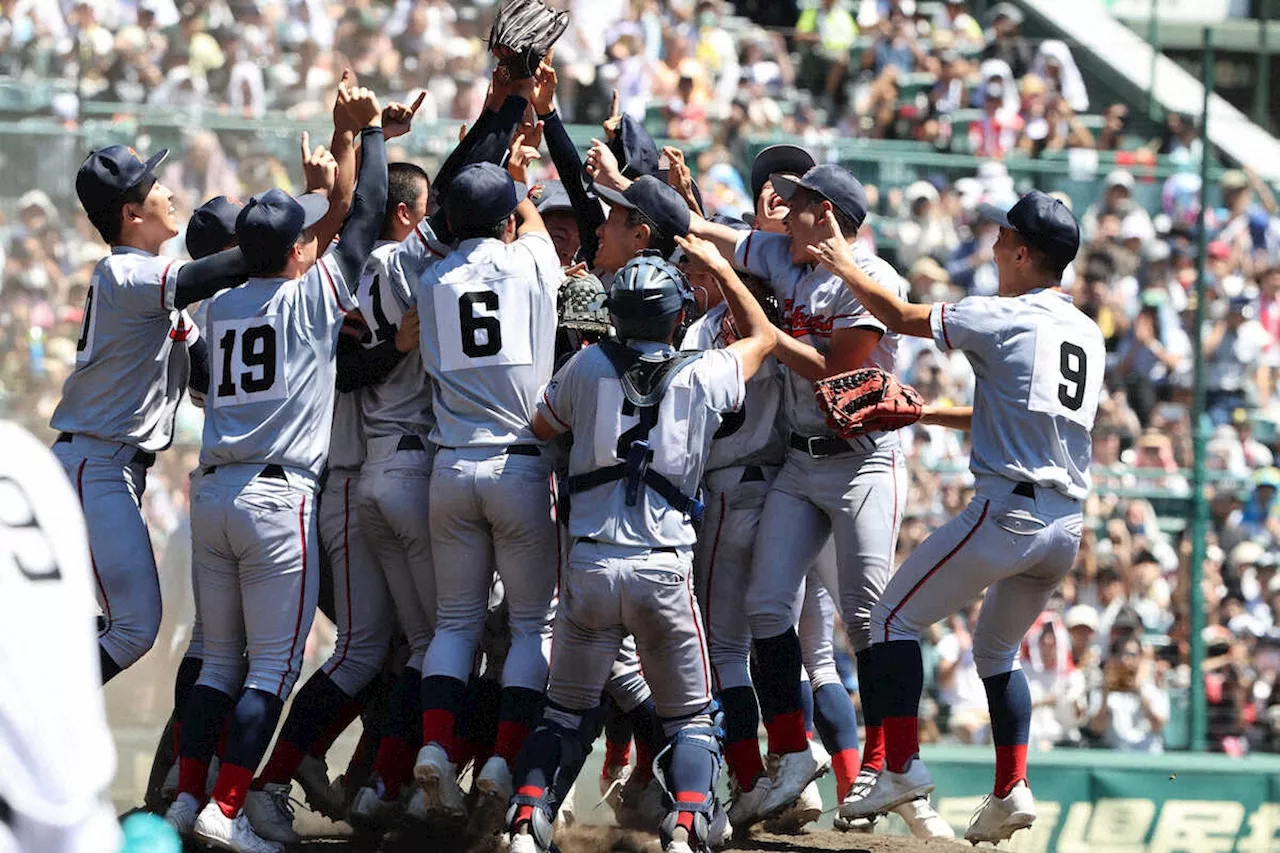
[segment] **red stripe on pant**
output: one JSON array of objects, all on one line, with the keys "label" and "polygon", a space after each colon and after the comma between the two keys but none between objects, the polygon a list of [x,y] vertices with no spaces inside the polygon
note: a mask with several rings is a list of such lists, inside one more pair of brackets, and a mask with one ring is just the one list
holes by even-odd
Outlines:
[{"label": "red stripe on pant", "polygon": [[287,678],[291,672],[304,612],[307,563],[305,512],[306,500],[305,495],[301,502],[298,516],[301,547],[302,578],[300,587],[298,608],[288,660],[276,692],[282,698],[286,698],[284,689]]},{"label": "red stripe on pant", "polygon": [[345,584],[347,627],[341,652],[333,656],[330,663],[325,668],[325,672],[331,676],[341,665],[345,661],[350,645],[353,625],[352,616],[351,586],[349,544],[349,522],[350,516],[349,493],[351,478],[347,478],[344,482],[343,494],[344,506],[343,559],[345,578]]},{"label": "red stripe on pant", "polygon": [[934,574],[960,551],[970,540],[985,520],[989,509],[989,501],[986,501],[979,519],[958,544],[928,571],[891,610],[885,622],[884,642],[889,642],[890,628],[893,620],[900,611]]}]

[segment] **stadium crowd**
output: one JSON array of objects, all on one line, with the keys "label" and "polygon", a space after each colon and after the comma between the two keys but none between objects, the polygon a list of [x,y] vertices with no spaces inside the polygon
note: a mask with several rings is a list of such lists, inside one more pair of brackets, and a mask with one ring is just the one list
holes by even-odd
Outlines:
[{"label": "stadium crowd", "polygon": [[[927,4],[908,0],[822,1],[802,10],[780,0],[572,0],[573,25],[556,50],[563,113],[582,124],[601,120],[615,88],[624,109],[670,139],[711,143],[698,160],[699,181],[710,209],[739,214],[746,206],[741,154],[750,135],[783,133],[813,145],[851,136],[921,140],[991,159],[1072,148],[1129,149],[1137,165],[1159,156],[1194,166],[1200,155],[1192,120],[1171,115],[1165,132],[1151,143],[1133,142],[1124,104],[1105,106],[1096,133],[1078,118],[1091,109],[1090,95],[1067,45],[1052,40],[1033,44],[1020,34],[1021,12],[1004,3],[979,22],[961,0]],[[1152,752],[1184,745],[1189,668],[1188,481],[1198,178],[1188,172],[1167,179],[1150,209],[1138,203],[1136,174],[1118,169],[1106,177],[1100,200],[1080,210],[1085,246],[1071,273],[1070,293],[1107,336],[1110,365],[1094,443],[1096,493],[1089,502],[1091,521],[1076,568],[1027,641],[1024,658],[1036,706],[1032,735],[1037,747],[1092,746]],[[427,91],[423,117],[470,121],[485,98],[489,4],[438,0],[264,3],[251,0],[18,2],[0,11],[0,72],[13,78],[71,80],[78,101],[209,105],[254,118],[278,110],[298,119],[322,113],[344,64],[381,92]],[[1247,169],[1221,177],[1222,206],[1206,212],[1209,295],[1205,332],[1213,496],[1203,594],[1208,614],[1206,679],[1212,748],[1231,754],[1280,750],[1280,470],[1275,468],[1280,414],[1280,212],[1269,188]],[[33,179],[27,192],[0,205],[0,412],[49,438],[48,421],[74,357],[87,281],[106,248],[74,204],[57,204]],[[989,162],[973,177],[919,181],[904,187],[870,187],[874,225],[863,237],[883,241],[918,297],[934,301],[995,292],[994,227],[976,216],[980,204],[1010,205],[1019,188],[1000,163]],[[900,539],[899,560],[966,502],[971,487],[964,436],[934,426],[910,430],[911,496]],[[970,632],[977,605],[933,629],[930,695],[935,737],[980,743],[989,738],[985,695],[973,661]],[[162,176],[183,215],[211,195],[247,195],[285,180],[285,165],[196,130]],[[184,552],[188,473],[194,466],[201,416],[184,405],[175,445],[151,471],[144,508],[162,567],[169,538]],[[899,373],[931,401],[971,402],[972,374],[965,359],[920,342],[900,346]],[[981,111],[961,135],[952,119],[965,109]]]}]

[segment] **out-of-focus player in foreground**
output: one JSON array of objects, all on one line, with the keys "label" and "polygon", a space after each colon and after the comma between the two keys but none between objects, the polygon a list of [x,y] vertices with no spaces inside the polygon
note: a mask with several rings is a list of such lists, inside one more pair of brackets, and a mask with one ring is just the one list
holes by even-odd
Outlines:
[{"label": "out-of-focus player in foreground", "polygon": [[881,814],[932,790],[932,779],[919,757],[917,713],[924,679],[919,640],[922,631],[987,589],[973,638],[975,664],[986,690],[997,757],[994,789],[970,824],[965,839],[996,843],[1031,825],[1037,815],[1027,780],[1026,757],[1031,711],[1030,689],[1017,661],[1021,641],[1076,558],[1082,531],[1082,503],[1090,489],[1091,434],[1102,387],[1105,353],[1101,332],[1061,289],[1062,272],[1078,253],[1079,224],[1063,204],[1034,190],[1007,212],[989,209],[984,214],[1001,225],[994,251],[1000,282],[999,296],[967,298],[955,304],[909,304],[873,281],[857,264],[833,219],[828,217],[829,237],[808,249],[827,268],[843,279],[860,302],[893,332],[933,339],[940,348],[961,350],[969,358],[977,380],[973,410],[933,411],[931,421],[972,430],[971,468],[977,493],[963,512],[927,538],[894,575],[872,613],[871,677],[882,680],[887,765],[875,786],[841,805],[841,817],[856,818]]},{"label": "out-of-focus player in foreground", "polygon": [[32,436],[14,423],[0,420],[0,438],[6,451],[0,459],[0,851],[40,851],[44,853],[97,853],[120,849],[121,833],[106,795],[117,761],[102,701],[96,638],[93,581],[84,521],[74,492],[60,472],[58,460]]}]

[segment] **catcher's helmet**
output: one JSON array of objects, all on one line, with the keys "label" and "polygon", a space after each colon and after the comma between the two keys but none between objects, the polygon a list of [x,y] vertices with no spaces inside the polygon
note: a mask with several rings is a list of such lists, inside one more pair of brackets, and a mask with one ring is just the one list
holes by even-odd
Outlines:
[{"label": "catcher's helmet", "polygon": [[659,255],[646,253],[631,259],[618,271],[610,288],[607,304],[611,319],[620,340],[633,339],[667,341],[677,326],[681,311],[693,302],[687,278],[677,266]]}]

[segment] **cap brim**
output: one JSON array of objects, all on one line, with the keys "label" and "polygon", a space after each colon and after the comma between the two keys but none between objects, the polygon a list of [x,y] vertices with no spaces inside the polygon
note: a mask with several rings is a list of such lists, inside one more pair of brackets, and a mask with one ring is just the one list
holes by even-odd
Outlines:
[{"label": "cap brim", "polygon": [[329,209],[329,202],[327,198],[317,193],[306,193],[296,198],[297,203],[303,208],[304,214],[302,229],[304,230],[313,226],[325,217]]},{"label": "cap brim", "polygon": [[159,151],[149,157],[144,163],[144,175],[151,176],[156,168],[160,166],[168,157],[170,151],[166,148]]},{"label": "cap brim", "polygon": [[1008,217],[1008,212],[990,204],[980,204],[977,209],[979,218],[997,223],[1002,227],[1017,231],[1016,228],[1010,224]]},{"label": "cap brim", "polygon": [[801,179],[778,173],[773,173],[768,177],[776,193],[786,202],[790,202],[800,188],[810,189]]},{"label": "cap brim", "polygon": [[624,208],[634,210],[638,209],[637,205],[626,199],[623,194],[613,189],[601,186],[597,184],[594,188],[596,194],[612,206],[620,206]]}]

